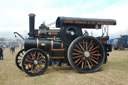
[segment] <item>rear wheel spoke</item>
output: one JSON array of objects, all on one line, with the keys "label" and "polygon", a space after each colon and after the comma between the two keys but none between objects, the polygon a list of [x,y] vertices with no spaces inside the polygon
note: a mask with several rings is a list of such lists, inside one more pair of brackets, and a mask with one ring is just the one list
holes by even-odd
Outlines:
[{"label": "rear wheel spoke", "polygon": [[101,56],[101,54],[90,54],[93,56]]},{"label": "rear wheel spoke", "polygon": [[84,61],[82,61],[81,69],[85,68],[84,67]]},{"label": "rear wheel spoke", "polygon": [[93,42],[93,41],[92,39],[88,46],[88,50],[89,49]]},{"label": "rear wheel spoke", "polygon": [[90,70],[91,68],[91,66],[88,60],[87,59],[87,63]]},{"label": "rear wheel spoke", "polygon": [[92,68],[93,64],[92,62],[89,57],[88,61],[90,62],[90,65]]},{"label": "rear wheel spoke", "polygon": [[85,48],[85,40],[83,40],[83,48]]},{"label": "rear wheel spoke", "polygon": [[91,50],[94,46],[94,42],[91,47],[90,46],[89,51],[91,51]]},{"label": "rear wheel spoke", "polygon": [[93,51],[99,48],[99,46],[96,46],[96,47],[90,50],[91,51]]},{"label": "rear wheel spoke", "polygon": [[98,64],[98,62],[92,58],[89,59],[91,60],[95,63]]},{"label": "rear wheel spoke", "polygon": [[83,52],[76,49],[72,49],[75,51],[79,53],[83,53]]},{"label": "rear wheel spoke", "polygon": [[77,66],[81,64],[83,60],[81,58],[80,62],[77,63]]},{"label": "rear wheel spoke", "polygon": [[81,55],[81,53],[72,53],[72,55]]},{"label": "rear wheel spoke", "polygon": [[85,50],[79,42],[79,45],[83,51],[84,53]]},{"label": "rear wheel spoke", "polygon": [[88,51],[88,42],[86,40],[86,51]]},{"label": "rear wheel spoke", "polygon": [[78,58],[80,58],[84,55],[77,55],[79,56],[74,56],[73,59]]},{"label": "rear wheel spoke", "polygon": [[80,59],[79,57],[74,63],[77,63]]},{"label": "rear wheel spoke", "polygon": [[94,52],[89,52],[92,54],[99,52],[97,51],[92,51]]},{"label": "rear wheel spoke", "polygon": [[89,57],[97,60],[98,60],[98,57],[91,56]]},{"label": "rear wheel spoke", "polygon": [[84,65],[84,69],[86,69],[86,60],[85,58]]},{"label": "rear wheel spoke", "polygon": [[83,50],[77,45],[76,43],[76,47],[80,50]]}]

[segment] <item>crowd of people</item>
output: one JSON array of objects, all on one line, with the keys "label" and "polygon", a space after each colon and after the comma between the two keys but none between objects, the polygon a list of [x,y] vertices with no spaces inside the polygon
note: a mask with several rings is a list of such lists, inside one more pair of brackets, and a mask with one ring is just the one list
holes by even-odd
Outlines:
[{"label": "crowd of people", "polygon": [[2,45],[0,45],[0,60],[4,60],[4,56],[3,51],[6,49],[4,48],[9,48],[11,53],[14,54],[15,52],[16,46],[5,47]]}]

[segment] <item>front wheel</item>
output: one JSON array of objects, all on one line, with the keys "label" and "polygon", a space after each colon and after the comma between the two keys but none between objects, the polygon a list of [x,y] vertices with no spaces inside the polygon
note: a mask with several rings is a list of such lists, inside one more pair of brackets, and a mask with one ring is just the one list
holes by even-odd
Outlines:
[{"label": "front wheel", "polygon": [[83,36],[76,38],[70,45],[68,49],[68,58],[69,62],[74,69],[78,72],[82,73],[86,73],[95,72],[99,70],[104,62],[105,56],[105,51],[103,46],[96,38],[89,36]]},{"label": "front wheel", "polygon": [[21,70],[22,70],[22,64],[21,66],[22,57],[23,57],[25,53],[25,49],[21,49],[17,54],[15,59],[15,63],[17,67]]},{"label": "front wheel", "polygon": [[44,51],[40,50],[42,49],[33,48],[33,49],[28,50],[23,57],[22,62],[22,67],[25,72],[26,73],[30,76],[37,76],[42,74],[47,70],[48,66],[48,58]]}]

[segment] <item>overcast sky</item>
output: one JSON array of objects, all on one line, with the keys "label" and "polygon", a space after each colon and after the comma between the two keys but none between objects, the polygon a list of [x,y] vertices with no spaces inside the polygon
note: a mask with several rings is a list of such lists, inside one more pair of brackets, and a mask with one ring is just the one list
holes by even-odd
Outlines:
[{"label": "overcast sky", "polygon": [[[0,37],[14,37],[13,32],[17,31],[18,32],[24,35],[25,34],[27,34],[29,29],[28,24],[28,14],[31,13],[35,13],[36,15],[36,19],[35,24],[36,24],[35,28],[37,29],[44,20],[46,24],[53,22],[54,21],[55,21],[58,16],[78,17],[91,18],[99,18],[112,19],[116,19],[117,21],[117,25],[115,26],[109,26],[109,33],[111,37],[116,37],[120,35],[120,34],[125,35],[123,34],[128,34],[128,0],[0,0]],[[93,30],[93,32],[96,36],[97,34],[96,30]]]}]

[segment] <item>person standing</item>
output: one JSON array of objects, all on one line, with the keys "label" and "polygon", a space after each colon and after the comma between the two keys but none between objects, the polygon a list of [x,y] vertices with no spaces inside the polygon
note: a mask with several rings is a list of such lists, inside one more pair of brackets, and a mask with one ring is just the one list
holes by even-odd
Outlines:
[{"label": "person standing", "polygon": [[1,46],[0,47],[0,60],[4,60],[3,57],[3,50]]}]

